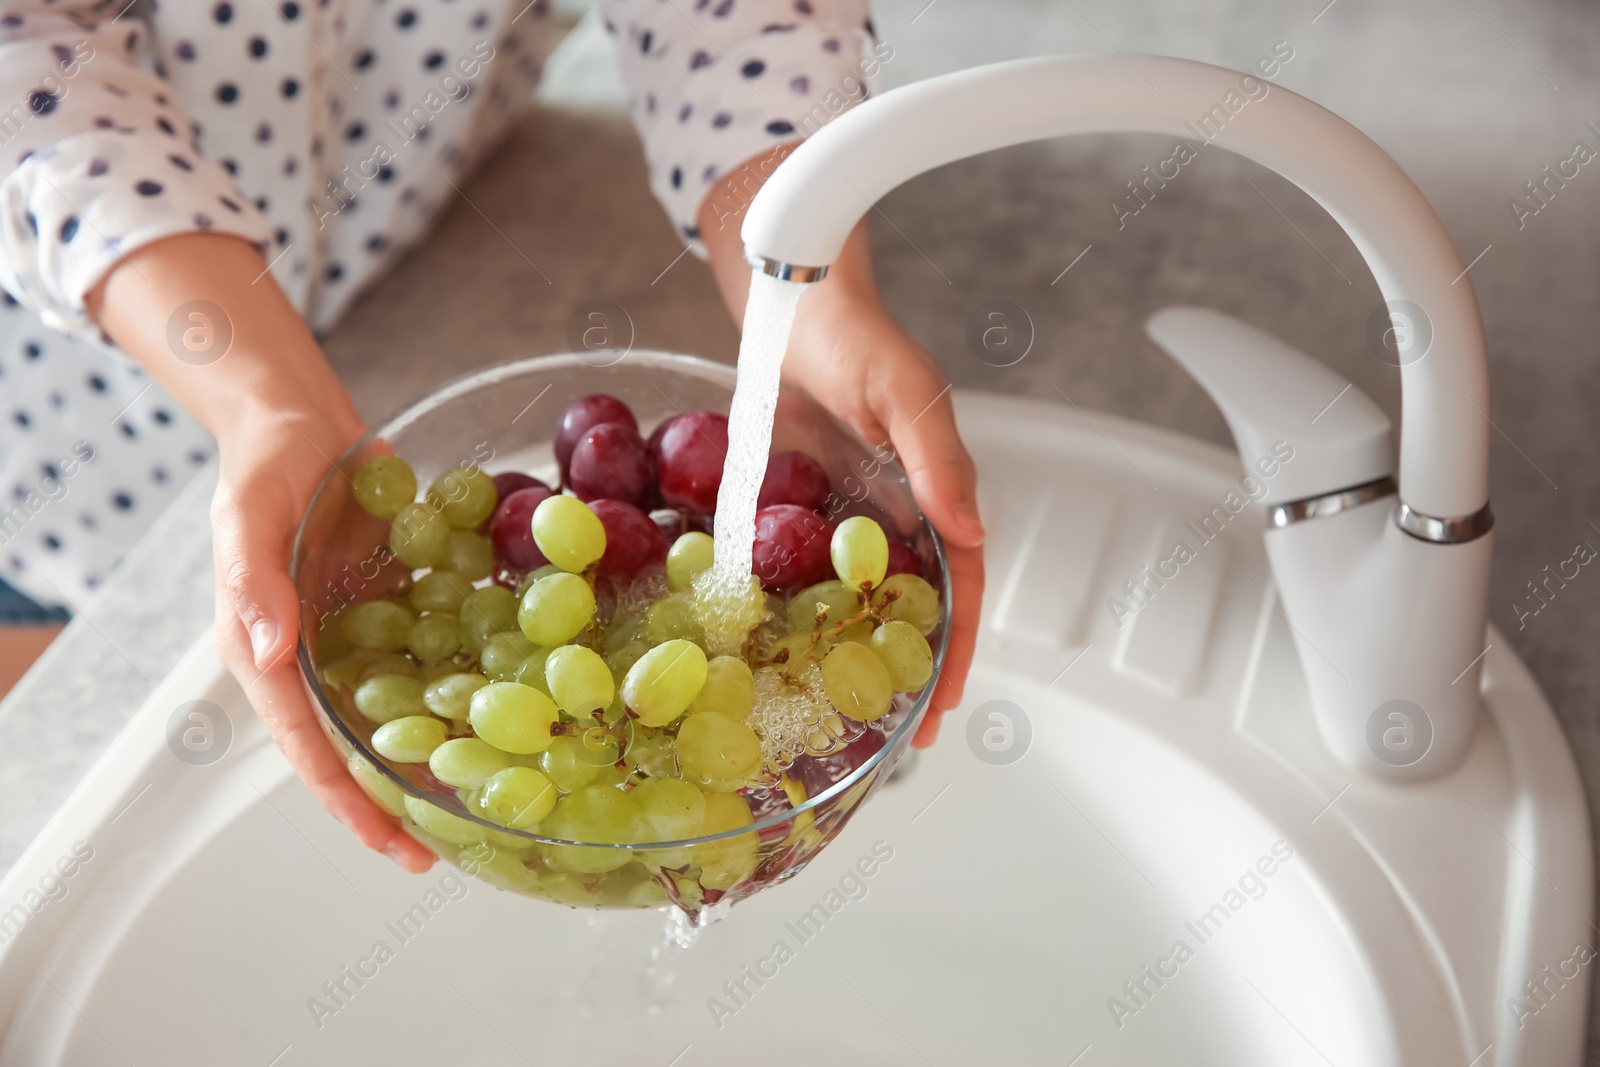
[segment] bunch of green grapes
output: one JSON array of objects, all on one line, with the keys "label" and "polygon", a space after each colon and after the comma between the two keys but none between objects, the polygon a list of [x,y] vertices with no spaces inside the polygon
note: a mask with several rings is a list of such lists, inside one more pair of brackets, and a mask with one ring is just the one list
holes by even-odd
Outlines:
[{"label": "bunch of green grapes", "polygon": [[[769,617],[739,655],[710,655],[695,585],[712,564],[712,538],[696,530],[678,535],[659,561],[622,583],[607,578],[607,561],[645,556],[616,501],[591,503],[546,489],[529,517],[522,491],[501,500],[497,479],[472,466],[447,470],[417,499],[417,480],[404,460],[386,455],[364,465],[353,478],[356,500],[368,513],[390,521],[389,549],[412,574],[401,590],[336,612],[315,643],[322,685],[372,725],[371,749],[389,763],[414,765],[408,779],[452,789],[470,820],[408,793],[357,754],[350,769],[371,795],[433,847],[455,846],[464,868],[500,885],[573,903],[607,897],[652,906],[663,896],[727,891],[757,871],[759,844],[754,833],[697,844],[674,844],[750,827],[760,797],[777,791],[785,804],[804,801],[805,785],[773,773],[768,719],[756,693],[819,680],[831,712],[860,724],[878,723],[893,710],[895,694],[917,692],[932,679],[933,657],[927,638],[942,618],[938,594],[916,573],[889,573],[890,543],[876,521],[857,516],[838,523],[827,546],[835,578],[768,600]],[[505,521],[533,545],[516,549],[519,558],[547,561],[520,574],[498,550]],[[537,843],[514,830],[572,844]],[[656,843],[661,849],[605,848]]]}]

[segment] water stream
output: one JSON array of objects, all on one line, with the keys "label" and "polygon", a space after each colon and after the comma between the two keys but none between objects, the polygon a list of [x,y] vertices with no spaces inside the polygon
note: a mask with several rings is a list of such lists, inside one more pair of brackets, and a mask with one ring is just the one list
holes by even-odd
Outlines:
[{"label": "water stream", "polygon": [[696,584],[712,654],[737,654],[750,630],[758,623],[763,606],[759,584],[751,573],[757,500],[767,464],[779,391],[781,365],[804,284],[780,280],[756,270],[752,275],[737,365],[737,383],[730,410],[727,454],[715,512],[713,566]]}]

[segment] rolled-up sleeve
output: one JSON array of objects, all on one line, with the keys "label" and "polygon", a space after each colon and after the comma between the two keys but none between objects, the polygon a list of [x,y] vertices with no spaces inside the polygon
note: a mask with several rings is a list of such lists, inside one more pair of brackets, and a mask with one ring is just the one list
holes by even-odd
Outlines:
[{"label": "rolled-up sleeve", "polygon": [[78,3],[0,3],[0,282],[0,286],[55,328],[92,339],[100,334],[84,309],[84,295],[132,250],[163,237],[199,230],[226,232],[259,244],[269,237],[268,224],[221,165],[202,157],[194,147],[197,132],[157,76],[139,65],[146,26],[127,11],[127,0],[88,0]]},{"label": "rolled-up sleeve", "polygon": [[645,145],[653,189],[683,239],[703,255],[696,223],[702,202],[714,183],[760,153],[805,138],[874,91],[893,49],[875,40],[866,0],[684,0],[675,4],[652,0],[600,0],[607,28],[615,39],[630,97],[630,111]]}]

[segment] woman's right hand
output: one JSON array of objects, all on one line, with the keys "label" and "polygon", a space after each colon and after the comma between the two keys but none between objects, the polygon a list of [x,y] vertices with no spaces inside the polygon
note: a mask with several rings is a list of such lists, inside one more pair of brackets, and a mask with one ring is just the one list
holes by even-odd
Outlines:
[{"label": "woman's right hand", "polygon": [[[435,856],[364,793],[321,728],[297,667],[300,603],[288,572],[294,535],[313,493],[330,467],[363,430],[359,417],[300,317],[266,270],[266,262],[252,246],[233,237],[196,233],[169,238],[137,249],[88,296],[89,310],[119,346],[169,389],[218,439],[221,477],[212,508],[217,602],[215,632],[218,655],[238,681],[288,761],[324,808],[356,833],[361,842],[417,874],[430,868]],[[214,359],[181,358],[169,348],[168,321],[181,306],[197,301],[210,305],[205,314],[224,317],[232,343]]]}]

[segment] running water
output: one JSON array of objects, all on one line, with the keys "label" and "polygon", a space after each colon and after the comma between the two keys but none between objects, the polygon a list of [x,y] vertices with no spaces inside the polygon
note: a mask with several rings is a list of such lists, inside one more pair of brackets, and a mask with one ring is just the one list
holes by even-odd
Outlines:
[{"label": "running water", "polygon": [[756,270],[752,275],[737,365],[737,383],[730,410],[727,454],[715,512],[713,566],[695,584],[701,619],[714,655],[737,654],[751,630],[759,624],[765,606],[759,583],[751,573],[757,500],[766,470],[779,391],[780,371],[799,300],[806,284],[780,280]]}]

